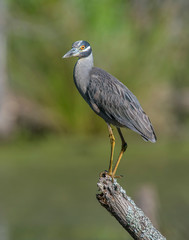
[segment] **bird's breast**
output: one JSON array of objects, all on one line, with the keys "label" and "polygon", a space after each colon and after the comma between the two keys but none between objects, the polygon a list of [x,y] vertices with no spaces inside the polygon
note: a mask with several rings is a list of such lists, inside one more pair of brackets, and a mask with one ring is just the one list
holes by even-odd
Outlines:
[{"label": "bird's breast", "polygon": [[78,90],[81,94],[83,97],[86,93],[88,84],[89,84],[89,74],[86,74],[84,71],[81,75],[81,72],[76,69],[75,72],[74,77],[74,81],[76,86]]},{"label": "bird's breast", "polygon": [[89,84],[90,78],[90,73],[92,66],[88,66],[84,61],[80,60],[79,59],[74,68],[74,81],[77,88],[81,95],[84,97],[85,93],[86,95],[87,88]]}]

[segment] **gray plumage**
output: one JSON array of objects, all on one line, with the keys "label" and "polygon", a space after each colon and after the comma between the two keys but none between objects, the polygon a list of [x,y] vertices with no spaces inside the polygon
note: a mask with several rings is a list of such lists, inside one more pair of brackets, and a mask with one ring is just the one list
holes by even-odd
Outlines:
[{"label": "gray plumage", "polygon": [[146,140],[154,142],[155,138],[154,131],[152,127],[151,123],[148,117],[143,110],[139,102],[132,92],[123,84],[117,79],[103,70],[98,68],[93,67],[90,73],[90,79],[86,94],[88,95],[89,103],[93,110],[107,122],[118,127],[126,127],[140,134]]},{"label": "gray plumage", "polygon": [[143,110],[139,102],[135,96],[126,86],[113,76],[105,71],[99,68],[93,66],[93,59],[92,50],[89,44],[85,41],[77,41],[72,45],[72,49],[66,54],[65,53],[64,57],[78,56],[79,58],[74,68],[74,81],[78,90],[82,96],[92,109],[97,114],[105,120],[109,124],[111,124],[117,127],[125,127],[130,129],[140,134],[144,140],[154,142],[156,142],[156,137],[151,123],[148,117]]}]

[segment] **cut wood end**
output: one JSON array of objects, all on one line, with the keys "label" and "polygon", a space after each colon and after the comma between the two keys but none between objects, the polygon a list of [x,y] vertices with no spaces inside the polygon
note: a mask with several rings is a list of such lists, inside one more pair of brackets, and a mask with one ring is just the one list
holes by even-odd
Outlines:
[{"label": "cut wood end", "polygon": [[113,192],[111,191],[116,192],[121,192],[126,199],[126,191],[120,186],[115,178],[112,181],[112,177],[110,176],[105,172],[104,172],[100,174],[100,177],[98,182],[97,184],[98,188],[99,186],[100,196],[102,193],[106,195],[107,194]]},{"label": "cut wood end", "polygon": [[121,193],[124,198],[128,200],[126,193],[126,191],[120,186],[115,178],[112,181],[112,177],[107,174],[107,172],[104,172],[100,174],[100,176],[99,180],[97,184],[99,193],[97,194],[96,195],[97,200],[101,203],[101,205],[107,208],[109,207],[108,201],[109,201],[108,199],[112,198],[115,194],[119,194]]}]

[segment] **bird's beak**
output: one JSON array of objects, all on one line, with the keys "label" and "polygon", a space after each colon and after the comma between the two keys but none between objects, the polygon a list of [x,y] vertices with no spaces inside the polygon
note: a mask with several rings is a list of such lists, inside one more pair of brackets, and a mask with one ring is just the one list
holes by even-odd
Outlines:
[{"label": "bird's beak", "polygon": [[79,56],[79,52],[80,53],[78,49],[77,48],[73,48],[65,54],[62,58],[67,58],[72,57],[76,56],[75,57]]}]

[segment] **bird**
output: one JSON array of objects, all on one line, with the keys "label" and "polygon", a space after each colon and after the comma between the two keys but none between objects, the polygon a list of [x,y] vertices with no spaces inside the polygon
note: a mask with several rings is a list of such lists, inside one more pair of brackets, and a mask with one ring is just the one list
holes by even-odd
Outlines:
[{"label": "bird", "polygon": [[[128,146],[121,131],[121,128],[128,128],[141,135],[141,136],[145,141],[149,141],[155,143],[157,139],[153,127],[149,118],[144,111],[135,95],[121,82],[111,74],[100,68],[94,66],[93,59],[92,48],[88,41],[80,40],[73,43],[71,49],[61,58],[79,57],[74,67],[73,74],[74,82],[79,92],[84,99],[95,113],[99,116],[104,119],[108,127],[111,149],[109,165],[107,173],[113,179],[120,176],[115,175],[121,159]],[[112,126],[116,127],[122,143],[120,153],[113,169],[113,159],[115,144],[115,138],[113,133]]]}]

